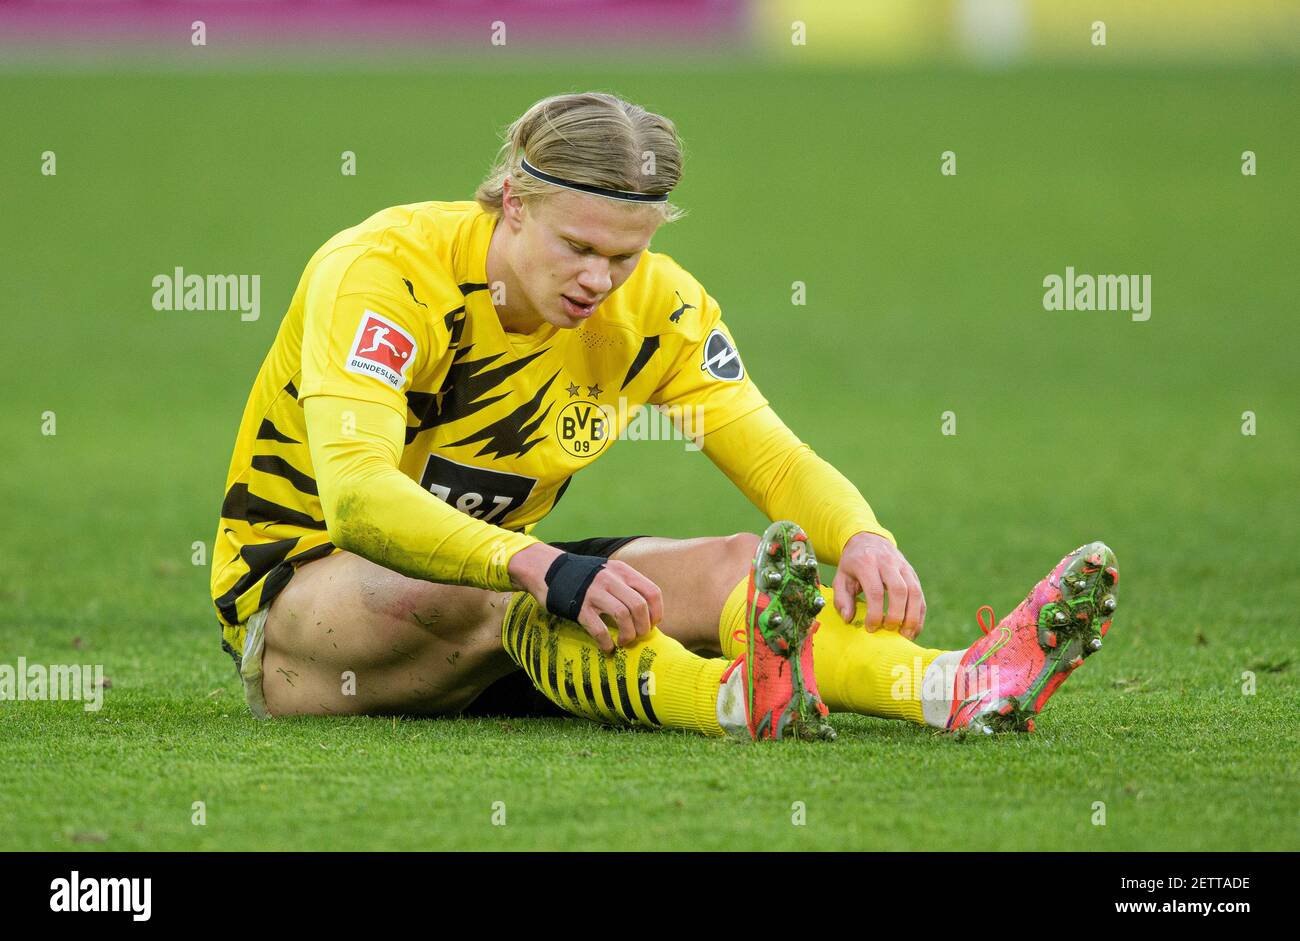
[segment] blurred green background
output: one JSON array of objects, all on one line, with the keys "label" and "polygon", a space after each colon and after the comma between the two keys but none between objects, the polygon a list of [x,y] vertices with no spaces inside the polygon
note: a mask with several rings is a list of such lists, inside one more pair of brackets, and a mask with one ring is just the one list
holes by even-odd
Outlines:
[{"label": "blurred green background", "polygon": [[[0,76],[4,366],[1,382],[0,662],[103,662],[113,685],[98,715],[74,703],[0,703],[0,848],[528,848],[1295,849],[1299,832],[1296,609],[1300,609],[1296,279],[1300,78],[1290,63],[1094,67],[1029,65],[981,71],[936,62],[889,69],[829,64],[814,69],[750,62],[590,69],[540,62],[526,67],[321,71],[14,72]],[[655,238],[716,296],[753,377],[788,424],[860,486],[919,573],[930,605],[924,640],[942,648],[970,644],[978,604],[1008,612],[1064,552],[1104,538],[1121,559],[1121,608],[1105,649],[1051,703],[1034,737],[962,746],[883,720],[840,716],[841,741],[828,749],[739,749],[686,736],[618,733],[576,721],[422,722],[295,720],[259,725],[246,715],[207,595],[208,568],[190,564],[194,540],[211,548],[228,460],[246,395],[306,260],[333,233],[392,203],[471,197],[507,122],[546,94],[607,89],[672,117],[687,143],[686,177],[673,198],[691,212]],[[760,529],[764,521],[702,457],[673,442],[622,442],[576,482],[539,534],[552,539],[639,532],[683,537]],[[261,274],[262,319],[245,324],[236,312],[154,312],[150,279],[179,265],[188,272]],[[1078,272],[1152,275],[1152,316],[1043,310],[1043,277]],[[490,801],[508,793],[533,823],[499,834],[486,824]],[[806,792],[817,796],[816,826],[794,830],[783,807]],[[191,800],[223,808],[207,828],[189,825]],[[1093,800],[1112,807],[1108,827],[1088,823]],[[339,174],[341,151],[357,153],[357,176]],[[57,153],[57,176],[39,175],[44,150]],[[957,153],[957,176],[940,175],[944,150]],[[1241,174],[1242,151],[1257,153],[1258,175]],[[807,306],[791,305],[792,282],[806,283]],[[957,435],[940,434],[943,412],[956,413]],[[41,435],[45,411],[57,414],[57,435]],[[1242,695],[1243,671],[1256,674],[1257,695]],[[1242,435],[1243,411],[1256,414],[1257,434]]]}]

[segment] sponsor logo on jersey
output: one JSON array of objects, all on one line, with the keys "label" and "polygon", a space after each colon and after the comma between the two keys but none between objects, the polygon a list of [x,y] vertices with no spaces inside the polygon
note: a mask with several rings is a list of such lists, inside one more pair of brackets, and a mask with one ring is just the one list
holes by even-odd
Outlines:
[{"label": "sponsor logo on jersey", "polygon": [[726,335],[719,329],[715,328],[705,340],[703,360],[700,368],[716,378],[725,381],[740,381],[744,376],[744,370],[738,353]]},{"label": "sponsor logo on jersey", "polygon": [[370,310],[365,310],[345,367],[347,371],[371,376],[397,389],[401,389],[407,371],[415,359],[417,348],[414,338],[394,322]]},{"label": "sponsor logo on jersey", "polygon": [[422,487],[463,513],[486,522],[501,525],[506,518],[524,505],[537,482],[536,478],[484,468],[451,460],[435,453],[430,453],[420,481]]}]

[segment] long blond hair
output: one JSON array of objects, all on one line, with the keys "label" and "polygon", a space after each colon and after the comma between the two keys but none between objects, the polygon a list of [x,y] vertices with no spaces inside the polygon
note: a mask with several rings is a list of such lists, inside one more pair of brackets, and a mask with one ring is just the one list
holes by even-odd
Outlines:
[{"label": "long blond hair", "polygon": [[[657,195],[670,192],[682,177],[683,145],[671,120],[611,94],[596,92],[556,95],[538,101],[508,127],[494,165],[474,195],[485,211],[501,213],[504,179],[511,179],[511,193],[527,200],[553,194],[557,188],[521,170],[521,159],[547,174],[578,183],[616,190]],[[662,203],[628,203],[632,206],[652,206],[661,212],[664,222],[674,221],[686,213],[668,202]]]}]

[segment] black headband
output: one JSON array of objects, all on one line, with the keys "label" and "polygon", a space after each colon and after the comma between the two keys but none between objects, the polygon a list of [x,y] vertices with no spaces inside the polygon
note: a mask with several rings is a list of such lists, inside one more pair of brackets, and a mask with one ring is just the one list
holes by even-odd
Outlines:
[{"label": "black headband", "polygon": [[651,203],[663,203],[668,201],[668,194],[648,194],[609,189],[567,180],[546,173],[531,165],[525,158],[521,158],[521,167],[527,173],[537,179],[550,184],[581,192],[624,201]]}]

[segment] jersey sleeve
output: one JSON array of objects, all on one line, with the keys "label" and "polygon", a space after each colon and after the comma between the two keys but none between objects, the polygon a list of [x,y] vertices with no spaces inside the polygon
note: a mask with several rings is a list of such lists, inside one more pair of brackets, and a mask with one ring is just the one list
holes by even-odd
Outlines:
[{"label": "jersey sleeve", "polygon": [[689,411],[691,425],[697,435],[719,429],[767,404],[745,368],[731,333],[722,321],[719,304],[697,283],[692,288],[680,291],[683,301],[698,308],[685,311],[684,316],[693,318],[688,331],[675,338],[679,347],[659,385],[650,398],[651,404]]},{"label": "jersey sleeve", "polygon": [[316,396],[304,405],[310,449],[327,529],[334,544],[408,577],[495,590],[511,590],[508,563],[517,552],[538,541],[529,535],[507,531],[454,509],[402,473],[397,466],[405,435],[405,420],[379,404],[334,396]]},{"label": "jersey sleeve", "polygon": [[790,519],[799,523],[808,532],[819,559],[836,564],[848,539],[860,532],[874,533],[895,543],[893,535],[881,525],[868,503],[854,485],[798,438],[769,407],[764,407],[717,431],[706,431],[702,450],[770,520]]},{"label": "jersey sleeve", "polygon": [[307,286],[304,308],[300,402],[314,395],[336,395],[390,406],[405,418],[407,411],[405,394],[418,372],[445,350],[436,347],[440,340],[426,311],[401,295],[401,274],[382,256],[361,246],[337,249],[320,261]]}]

